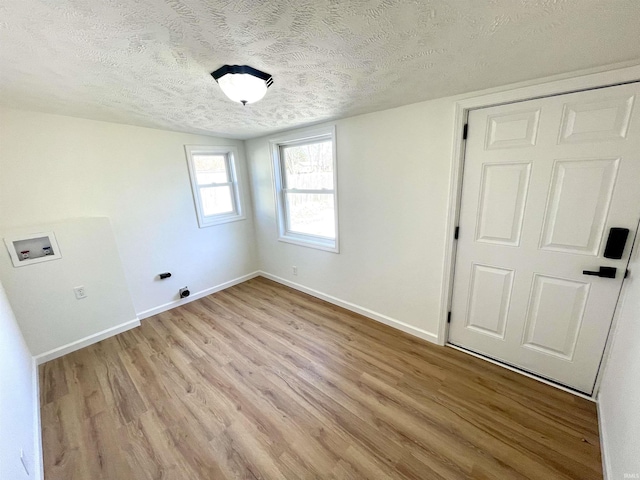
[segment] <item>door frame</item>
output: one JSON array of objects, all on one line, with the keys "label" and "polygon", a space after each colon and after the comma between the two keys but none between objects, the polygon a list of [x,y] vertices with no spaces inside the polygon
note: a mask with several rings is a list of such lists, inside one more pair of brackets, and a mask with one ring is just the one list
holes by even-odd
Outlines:
[{"label": "door frame", "polygon": [[[520,102],[541,98],[603,88],[640,81],[640,64],[631,66],[627,63],[603,68],[587,70],[566,75],[560,75],[471,94],[459,97],[454,107],[453,141],[449,182],[448,209],[445,230],[446,239],[444,256],[437,344],[451,346],[448,342],[449,327],[448,320],[452,299],[457,242],[454,237],[459,220],[460,202],[462,191],[462,180],[466,142],[463,138],[463,130],[471,110]],[[601,378],[610,350],[610,345],[615,329],[618,308],[616,308],[596,379],[593,394],[589,396],[537,376],[476,354],[479,357],[579,396],[595,401],[600,386]],[[618,300],[619,304],[622,294]]]}]

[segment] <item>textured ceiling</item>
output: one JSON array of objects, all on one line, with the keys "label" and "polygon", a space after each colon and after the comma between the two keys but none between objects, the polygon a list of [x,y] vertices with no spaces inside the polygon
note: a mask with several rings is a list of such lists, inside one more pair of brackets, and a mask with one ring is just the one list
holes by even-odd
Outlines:
[{"label": "textured ceiling", "polygon": [[[173,130],[245,138],[312,123],[579,69],[640,59],[640,0],[631,0],[270,0],[0,0],[0,105]],[[272,74],[275,82],[263,100],[247,107],[228,101],[208,73],[226,64],[247,64]]]}]

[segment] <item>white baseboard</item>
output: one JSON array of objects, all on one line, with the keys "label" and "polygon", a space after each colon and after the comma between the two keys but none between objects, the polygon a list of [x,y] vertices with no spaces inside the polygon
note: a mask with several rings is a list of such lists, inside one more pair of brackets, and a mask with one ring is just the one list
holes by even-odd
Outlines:
[{"label": "white baseboard", "polygon": [[366,308],[310,288],[260,270],[259,275],[297,290],[362,315],[389,326],[409,334],[436,344],[438,343],[438,338],[436,334],[427,331],[413,326],[398,320]]},{"label": "white baseboard", "polygon": [[193,301],[199,299],[217,292],[259,276],[260,272],[256,271],[251,273],[198,292],[192,294],[186,298],[177,300],[137,313],[138,318],[141,320]]},{"label": "white baseboard", "polygon": [[140,325],[140,320],[137,318],[135,319],[96,333],[65,345],[40,354],[34,357],[38,365],[42,364],[49,361],[85,347],[103,340],[128,330],[136,327]]},{"label": "white baseboard", "polygon": [[609,469],[611,464],[608,456],[608,452],[606,439],[605,434],[606,430],[605,425],[604,416],[602,415],[600,397],[599,399],[599,395],[596,402],[597,406],[597,410],[599,433],[601,453],[602,466],[603,472],[603,480],[607,480],[614,479]]},{"label": "white baseboard", "polygon": [[42,434],[40,408],[39,376],[38,363],[36,357],[32,357],[32,385],[33,403],[34,435],[33,465],[32,465],[34,477],[38,480],[44,480],[43,458],[42,441]]},{"label": "white baseboard", "polygon": [[136,319],[130,321],[102,331],[68,344],[38,355],[34,357],[38,365],[80,349],[115,335],[136,327],[140,325],[140,320],[168,310],[225,289],[253,278],[260,274],[256,271],[210,288],[195,293],[184,299],[173,301],[145,311],[138,313]]}]

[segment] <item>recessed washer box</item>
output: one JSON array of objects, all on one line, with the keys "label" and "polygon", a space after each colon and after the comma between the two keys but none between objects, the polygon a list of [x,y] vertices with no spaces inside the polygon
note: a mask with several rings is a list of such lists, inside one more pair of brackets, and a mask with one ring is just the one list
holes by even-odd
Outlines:
[{"label": "recessed washer box", "polygon": [[4,240],[12,261],[14,267],[19,267],[53,260],[61,258],[59,247],[56,240],[54,232],[40,232],[38,233],[5,237]]}]

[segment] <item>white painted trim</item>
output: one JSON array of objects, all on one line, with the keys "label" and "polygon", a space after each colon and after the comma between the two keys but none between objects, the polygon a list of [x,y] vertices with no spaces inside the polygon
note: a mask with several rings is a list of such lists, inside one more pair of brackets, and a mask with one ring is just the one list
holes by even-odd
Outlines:
[{"label": "white painted trim", "polygon": [[450,170],[448,211],[445,228],[445,253],[443,261],[443,278],[441,286],[441,298],[437,343],[444,346],[448,338],[448,313],[451,309],[452,294],[454,277],[455,258],[457,243],[454,237],[455,229],[458,224],[459,208],[462,190],[462,174],[466,140],[462,139],[463,128],[469,113],[461,107],[459,103],[456,102],[454,122],[454,139],[452,153],[452,166]]},{"label": "white painted trim", "polygon": [[[611,354],[617,331],[620,313],[627,298],[628,283],[624,281],[621,293],[617,303],[609,335],[596,381],[594,389],[594,396],[597,401],[597,410],[602,463],[604,480],[613,479],[613,475],[610,469],[612,464],[609,455],[607,429],[605,419],[601,409],[601,394],[600,389],[608,366],[607,364]],[[637,233],[635,237],[630,256],[630,262],[640,255],[640,233]],[[640,227],[637,231],[640,232]]]},{"label": "white painted trim", "polygon": [[186,298],[177,300],[137,313],[138,318],[141,320],[193,301],[199,299],[217,292],[259,276],[260,272],[256,271],[231,280],[215,286],[192,294]]},{"label": "white painted trim", "polygon": [[377,312],[353,303],[338,298],[305,286],[260,270],[259,274],[264,277],[320,299],[364,316],[409,334],[428,341],[432,343],[437,343],[437,335]]},{"label": "white painted trim", "polygon": [[599,397],[596,402],[597,406],[597,412],[599,432],[601,455],[603,474],[603,480],[608,480],[613,478],[610,468],[611,463],[609,458],[608,451],[606,447],[607,440],[606,439],[606,428],[604,418],[601,411],[601,405]]},{"label": "white painted trim", "polygon": [[335,246],[328,244],[324,244],[320,242],[319,237],[314,238],[314,237],[309,236],[309,240],[304,240],[304,235],[284,234],[278,238],[278,241],[282,242],[296,245],[306,247],[322,250],[334,253],[339,253],[339,249]]},{"label": "white painted trim", "polygon": [[140,320],[137,318],[132,320],[88,336],[70,343],[35,356],[35,359],[38,365],[45,363],[49,361],[98,342],[118,334],[136,327],[140,325]]},{"label": "white painted trim", "polygon": [[43,458],[42,441],[41,415],[40,408],[39,375],[38,363],[36,358],[32,356],[32,381],[33,403],[34,413],[33,411],[34,427],[34,442],[33,459],[34,463],[32,466],[35,478],[39,480],[44,480]]},{"label": "white painted trim", "polygon": [[573,390],[525,371],[482,355],[446,342],[446,346],[470,355],[496,365],[538,381],[579,397],[596,403],[596,399],[583,393]]},{"label": "white painted trim", "polygon": [[448,337],[448,328],[447,317],[451,302],[453,279],[453,270],[455,262],[455,243],[453,235],[458,218],[462,181],[462,175],[465,143],[462,137],[462,132],[469,110],[503,104],[529,100],[529,99],[563,94],[577,91],[597,88],[614,84],[640,80],[640,65],[635,62],[617,65],[625,67],[616,69],[616,66],[604,67],[539,79],[469,94],[459,98],[454,107],[454,126],[449,187],[448,212],[446,222],[445,253],[443,263],[440,310],[438,332],[438,343],[444,346]]},{"label": "white painted trim", "polygon": [[[239,158],[238,149],[236,146],[184,145],[185,150],[191,185],[199,228],[204,228],[246,219],[245,210],[243,203],[244,199],[244,194],[242,186],[242,180],[239,175],[237,165]],[[225,184],[231,187],[231,198],[234,208],[234,212],[214,215],[208,217],[204,215],[203,202],[200,193],[200,187],[197,182],[193,158],[193,154],[203,154],[224,155],[226,158],[226,166],[228,170],[228,176],[230,181]]]},{"label": "white painted trim", "polygon": [[[452,155],[449,184],[448,210],[446,224],[445,250],[441,290],[441,296],[437,343],[443,345],[447,343],[448,335],[448,316],[451,306],[454,276],[456,243],[454,239],[454,231],[458,221],[461,194],[465,144],[463,137],[463,127],[466,122],[469,110],[545,97],[598,88],[640,80],[640,65],[634,65],[612,70],[592,69],[580,72],[575,72],[569,76],[565,74],[521,83],[481,92],[471,93],[467,98],[463,98],[455,103]],[[608,347],[606,347],[596,380],[593,397],[585,397],[593,400],[598,393],[600,372],[604,367],[608,358]],[[611,342],[612,335],[608,336],[607,345]]]},{"label": "white painted trim", "polygon": [[[598,372],[596,378],[593,396],[597,397],[599,393],[605,373],[607,367],[607,363],[611,355],[612,347],[615,340],[615,335],[617,331],[620,314],[624,303],[627,297],[627,293],[628,285],[626,277],[623,280],[622,287],[614,312],[607,340]],[[630,263],[638,256],[640,257],[640,223],[639,221],[629,256],[629,259],[625,268],[629,268]]]},{"label": "white painted trim", "polygon": [[[271,157],[271,163],[272,183],[274,188],[275,214],[279,241],[335,253],[339,253],[339,220],[338,179],[336,124],[331,124],[326,126],[307,128],[293,131],[269,139],[269,145]],[[321,140],[325,138],[330,138],[332,142],[333,176],[333,183],[334,213],[335,240],[318,236],[287,231],[287,213],[284,196],[284,181],[282,175],[282,164],[280,156],[280,148],[283,146],[310,143],[316,140]]]},{"label": "white painted trim", "polygon": [[46,362],[80,349],[115,335],[136,327],[140,325],[140,320],[190,302],[248,280],[260,274],[256,271],[191,295],[187,298],[174,301],[139,313],[135,319],[91,335],[63,346],[51,350],[38,355],[34,357],[39,365]]},{"label": "white painted trim", "polygon": [[640,65],[637,60],[629,64],[621,64],[602,67],[537,79],[466,94],[458,96],[460,104],[466,109],[474,109],[527,100],[570,93],[640,80]]}]

